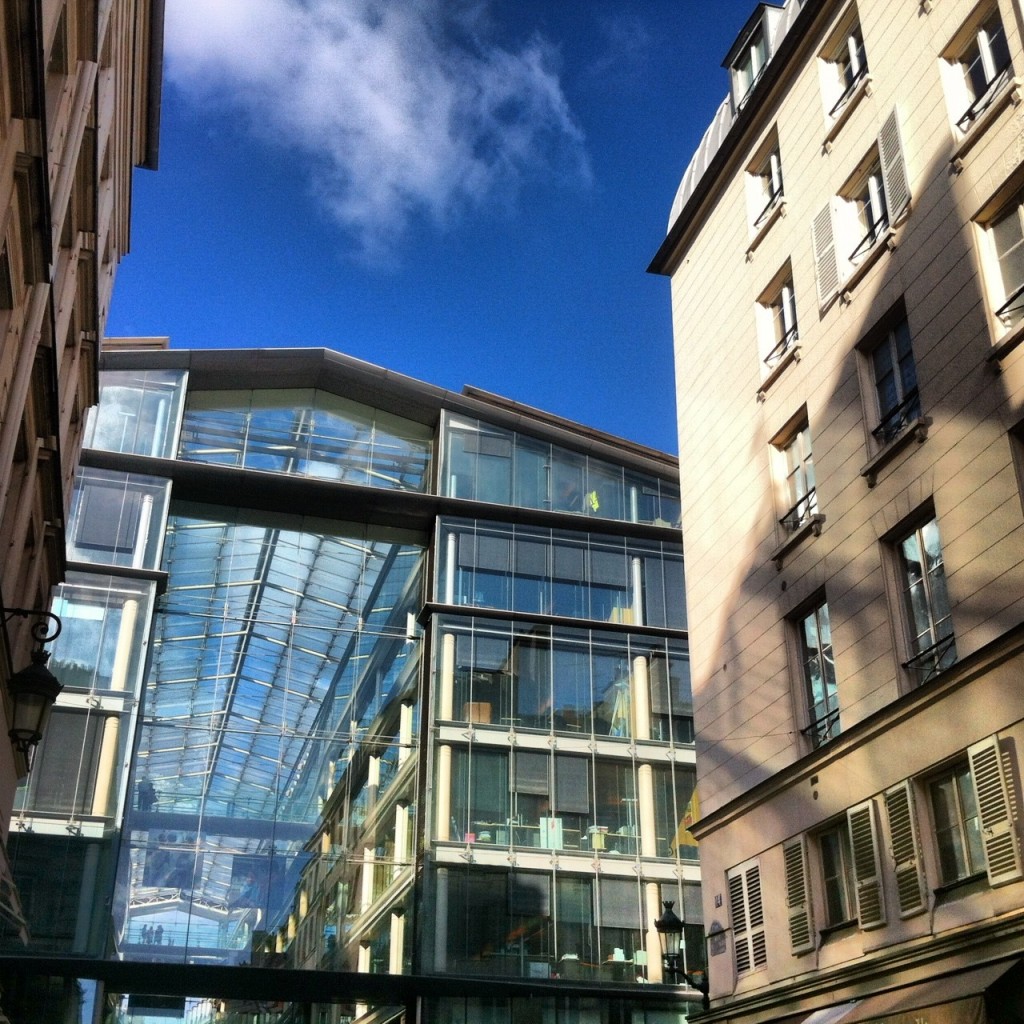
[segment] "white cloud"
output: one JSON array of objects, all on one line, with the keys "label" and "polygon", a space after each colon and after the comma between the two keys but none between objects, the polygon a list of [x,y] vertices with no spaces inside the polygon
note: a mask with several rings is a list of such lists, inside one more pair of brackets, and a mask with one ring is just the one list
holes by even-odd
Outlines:
[{"label": "white cloud", "polygon": [[365,254],[382,255],[411,218],[426,214],[442,225],[461,210],[489,202],[504,202],[526,176],[541,174],[590,179],[582,137],[561,88],[554,49],[537,36],[514,51],[486,39],[484,6],[444,0],[168,0],[166,42],[168,80],[194,98],[244,115],[251,130],[268,140],[295,148],[310,160],[310,179],[327,211],[355,237]]}]

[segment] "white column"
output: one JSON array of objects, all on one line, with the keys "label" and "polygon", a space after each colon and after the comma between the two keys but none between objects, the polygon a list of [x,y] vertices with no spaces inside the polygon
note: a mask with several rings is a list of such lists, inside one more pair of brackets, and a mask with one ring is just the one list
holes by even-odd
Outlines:
[{"label": "white column", "polygon": [[660,889],[658,883],[648,882],[644,885],[647,919],[647,926],[645,941],[648,963],[648,981],[656,983],[663,981],[663,969],[661,947],[661,942],[654,923],[661,914]]},{"label": "white column", "polygon": [[399,737],[398,765],[403,765],[412,752],[414,717],[414,707],[411,702],[405,701],[400,706]]},{"label": "white column", "polygon": [[457,535],[453,532],[449,532],[446,539],[445,558],[445,584],[443,600],[447,604],[455,604],[455,580],[457,569]]},{"label": "white column", "polygon": [[631,557],[632,619],[634,625],[645,625],[643,597],[643,572],[642,559],[638,557]]},{"label": "white column", "polygon": [[646,655],[639,655],[633,659],[633,670],[631,676],[631,698],[634,720],[634,739],[639,740],[649,740],[651,736],[650,694],[648,661]]},{"label": "white column", "polygon": [[395,850],[392,877],[396,876],[407,865],[407,851],[409,836],[409,805],[398,803],[395,810],[394,846]]},{"label": "white column", "polygon": [[641,764],[638,769],[638,800],[641,854],[646,857],[657,857],[657,842],[654,805],[653,767],[649,764]]},{"label": "white column", "polygon": [[440,745],[438,749],[438,769],[435,793],[437,810],[436,831],[436,840],[441,841],[448,841],[451,837],[450,823],[451,819],[451,769],[452,749],[450,745]]},{"label": "white column", "polygon": [[442,646],[438,708],[437,717],[442,720],[451,721],[454,717],[454,682],[456,651],[456,638],[454,634],[446,633],[442,637]]},{"label": "white column", "polygon": [[389,965],[389,974],[401,974],[403,969],[405,919],[403,914],[393,911],[391,915],[390,932]]}]

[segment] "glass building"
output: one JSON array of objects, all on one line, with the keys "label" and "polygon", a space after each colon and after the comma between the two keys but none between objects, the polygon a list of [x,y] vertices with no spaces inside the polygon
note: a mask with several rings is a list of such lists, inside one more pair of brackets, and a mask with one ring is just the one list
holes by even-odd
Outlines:
[{"label": "glass building", "polygon": [[[135,351],[108,349],[68,528],[68,574],[53,603],[64,624],[49,665],[65,686],[16,803],[9,847],[25,919],[6,928],[4,973],[18,972],[20,956],[43,957],[62,983],[6,982],[27,998],[70,998],[81,1021],[388,1021],[677,1021],[695,1004],[641,983],[663,981],[655,919],[668,899],[684,918],[687,967],[698,972],[705,961],[696,845],[687,827],[697,815],[677,472],[670,457],[474,389],[456,395],[325,350]],[[259,999],[198,971],[242,966]],[[417,978],[416,999],[369,983],[380,975]],[[337,977],[366,976],[366,991],[338,988]],[[287,986],[305,970],[299,996]]]}]

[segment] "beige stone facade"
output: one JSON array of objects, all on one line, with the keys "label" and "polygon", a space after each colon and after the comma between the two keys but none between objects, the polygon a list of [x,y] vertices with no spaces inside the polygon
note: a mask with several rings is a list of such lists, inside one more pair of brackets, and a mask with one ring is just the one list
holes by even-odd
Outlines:
[{"label": "beige stone facade", "polygon": [[1020,779],[1024,758],[1024,318],[1024,52],[1021,8],[1013,1],[791,0],[783,7],[758,5],[726,60],[732,88],[679,187],[668,235],[650,268],[672,280],[688,599],[702,820],[699,824],[713,1019],[766,1021],[859,1000],[840,1019],[854,1021],[961,999],[961,1009],[985,991],[991,1020],[1018,1015],[1024,918]]},{"label": "beige stone facade", "polygon": [[[79,454],[85,410],[97,400],[97,361],[117,263],[128,250],[132,168],[155,167],[162,40],[162,0],[0,0],[0,429],[0,553],[4,607],[46,608],[54,585],[64,579],[64,522]],[[26,665],[32,644],[29,621],[13,618],[3,632],[0,677]],[[0,835],[6,835],[15,784],[27,765],[5,742],[0,745]],[[11,713],[5,687],[0,687],[6,719]]]}]

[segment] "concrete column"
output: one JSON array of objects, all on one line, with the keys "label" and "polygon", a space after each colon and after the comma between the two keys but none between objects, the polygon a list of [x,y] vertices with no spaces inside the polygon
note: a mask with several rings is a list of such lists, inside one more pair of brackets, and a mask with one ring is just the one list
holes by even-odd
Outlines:
[{"label": "concrete column", "polygon": [[649,740],[651,735],[650,691],[649,682],[649,667],[647,657],[642,655],[633,658],[633,670],[631,674],[631,702],[633,710],[633,717],[634,739],[639,740]]},{"label": "concrete column", "polygon": [[650,982],[657,983],[663,981],[663,968],[660,938],[654,923],[661,914],[660,889],[658,883],[648,882],[644,884],[647,926],[645,937],[645,945],[648,961],[648,978]]},{"label": "concrete column", "polygon": [[412,752],[414,737],[413,731],[414,725],[414,705],[407,701],[401,704],[400,709],[398,765],[403,765]]},{"label": "concrete column", "polygon": [[640,846],[641,854],[646,857],[657,857],[657,841],[654,805],[653,768],[650,764],[641,764],[638,769],[638,822],[640,830]]},{"label": "concrete column", "polygon": [[402,973],[403,966],[405,921],[404,913],[392,912],[391,916],[390,931],[389,966],[389,973],[397,975]]},{"label": "concrete column", "polygon": [[93,815],[105,816],[111,813],[110,801],[117,754],[120,728],[120,719],[110,714],[104,718],[100,748],[100,754],[97,767],[91,811]]},{"label": "concrete column", "polygon": [[439,973],[444,973],[447,969],[448,928],[449,873],[447,868],[437,868],[436,875],[434,918],[434,970]]},{"label": "concrete column", "polygon": [[123,605],[111,675],[111,689],[118,690],[126,689],[127,677],[132,651],[132,644],[138,613],[138,600],[127,600]]},{"label": "concrete column", "polygon": [[451,531],[446,537],[445,560],[445,583],[443,599],[446,604],[455,604],[455,580],[457,569],[457,535]]},{"label": "concrete column", "polygon": [[97,878],[100,847],[98,843],[90,842],[87,846],[83,863],[82,882],[78,897],[78,903],[73,944],[73,953],[87,953],[91,929],[93,905],[95,897],[95,883]]},{"label": "concrete column", "polygon": [[454,682],[456,651],[456,637],[449,632],[442,635],[442,644],[438,710],[438,719],[451,721],[454,717]]},{"label": "concrete column", "polygon": [[450,745],[444,744],[438,747],[438,771],[435,792],[437,810],[436,831],[436,840],[441,841],[448,841],[451,837],[451,769],[452,749]]},{"label": "concrete column", "polygon": [[365,847],[363,851],[363,862],[361,874],[360,907],[361,912],[367,911],[373,903],[373,885],[375,852],[373,847]]},{"label": "concrete column", "polygon": [[409,805],[398,803],[395,809],[395,818],[394,841],[395,850],[393,876],[397,875],[408,862],[407,851],[409,836]]},{"label": "concrete column", "polygon": [[638,557],[631,557],[631,566],[632,611],[633,615],[632,620],[634,625],[645,625],[643,594],[643,572],[642,559]]}]

